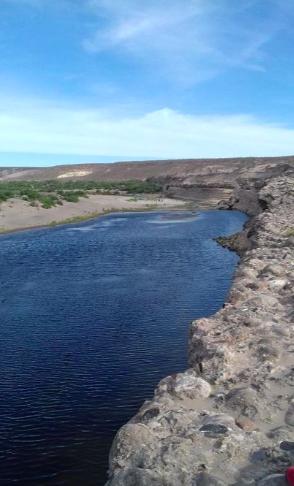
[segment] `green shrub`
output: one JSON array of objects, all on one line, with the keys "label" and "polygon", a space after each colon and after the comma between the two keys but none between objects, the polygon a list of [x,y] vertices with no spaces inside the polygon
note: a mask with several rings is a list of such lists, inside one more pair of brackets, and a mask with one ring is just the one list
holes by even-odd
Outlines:
[{"label": "green shrub", "polygon": [[44,196],[40,196],[40,201],[43,208],[48,209],[56,205],[57,201],[57,200],[56,196],[46,195]]},{"label": "green shrub", "polygon": [[65,192],[63,196],[63,198],[65,201],[72,202],[78,202],[79,200],[79,194],[76,192]]}]

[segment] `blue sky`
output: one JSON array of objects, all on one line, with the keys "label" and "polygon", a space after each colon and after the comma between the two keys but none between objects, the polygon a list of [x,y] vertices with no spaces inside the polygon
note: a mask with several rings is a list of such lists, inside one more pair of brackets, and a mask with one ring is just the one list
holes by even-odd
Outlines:
[{"label": "blue sky", "polygon": [[256,155],[282,155],[294,153],[294,2],[285,0],[0,0],[0,165],[46,165],[60,163],[162,158],[213,157]]}]

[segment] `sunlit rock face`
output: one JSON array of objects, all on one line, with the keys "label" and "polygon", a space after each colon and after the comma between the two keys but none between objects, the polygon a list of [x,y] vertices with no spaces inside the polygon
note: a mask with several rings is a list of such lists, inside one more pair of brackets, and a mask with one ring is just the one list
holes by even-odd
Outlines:
[{"label": "sunlit rock face", "polygon": [[[243,255],[226,305],[215,315],[192,323],[189,342],[190,369],[184,373],[166,378],[160,382],[151,401],[145,403],[139,412],[117,435],[111,451],[108,486],[127,485],[195,486],[200,485],[286,485],[285,471],[293,462],[294,401],[293,396],[293,326],[294,250],[293,246],[294,222],[294,178],[291,170],[283,174],[254,184],[254,197],[243,198],[243,209],[249,208],[254,216],[244,230],[249,245],[241,251]],[[240,209],[240,199],[235,192],[235,203]],[[230,205],[234,209],[234,198]]]}]

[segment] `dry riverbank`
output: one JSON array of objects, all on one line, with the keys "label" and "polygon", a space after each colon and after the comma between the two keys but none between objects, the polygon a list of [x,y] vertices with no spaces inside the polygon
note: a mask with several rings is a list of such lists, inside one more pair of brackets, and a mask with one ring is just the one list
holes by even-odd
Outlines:
[{"label": "dry riverbank", "polygon": [[35,227],[66,223],[71,221],[85,220],[89,218],[113,211],[127,211],[140,210],[186,208],[187,203],[183,201],[174,199],[160,197],[157,195],[149,195],[137,197],[114,195],[91,195],[87,198],[81,198],[77,203],[73,203],[64,201],[63,205],[54,207],[47,209],[40,207],[33,207],[27,202],[20,199],[12,199],[2,203],[0,206],[0,233]]},{"label": "dry riverbank", "polygon": [[136,416],[118,432],[111,450],[108,486],[280,486],[287,484],[284,478],[285,469],[294,463],[293,429],[294,425],[293,361],[294,213],[294,176],[289,172],[267,179],[248,181],[240,185],[229,206],[245,210],[252,215],[250,222],[240,238],[234,238],[234,246],[243,254],[226,306],[213,316],[193,322],[190,333],[189,354],[190,367],[186,372],[168,377],[160,382],[151,401],[146,402]]}]

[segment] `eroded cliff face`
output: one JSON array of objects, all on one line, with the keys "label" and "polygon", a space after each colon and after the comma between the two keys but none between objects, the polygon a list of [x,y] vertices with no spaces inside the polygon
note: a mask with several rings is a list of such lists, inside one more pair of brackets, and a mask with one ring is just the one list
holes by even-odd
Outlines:
[{"label": "eroded cliff face", "polygon": [[[186,372],[168,377],[161,381],[155,391],[153,400],[145,403],[135,417],[118,432],[111,450],[108,486],[158,486],[285,485],[284,470],[293,463],[294,397],[293,323],[294,319],[294,177],[289,172],[260,183],[255,181],[253,186],[243,190],[254,190],[256,207],[251,213],[253,217],[245,231],[245,239],[249,242],[237,271],[228,301],[222,310],[210,318],[201,319],[192,323],[189,344],[189,368]],[[236,193],[230,204],[236,207],[241,198]]]}]

